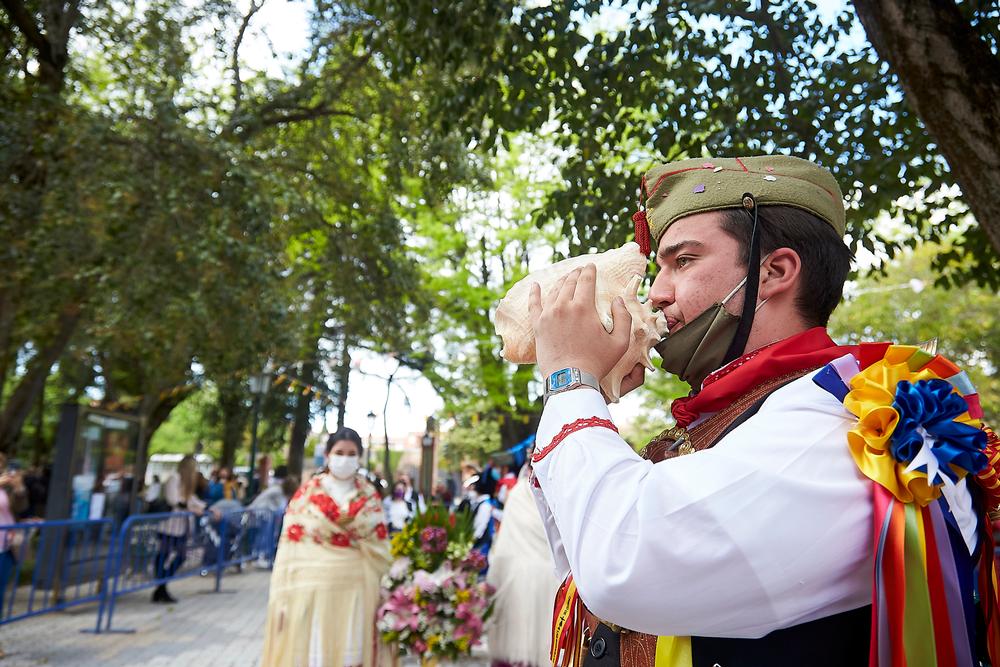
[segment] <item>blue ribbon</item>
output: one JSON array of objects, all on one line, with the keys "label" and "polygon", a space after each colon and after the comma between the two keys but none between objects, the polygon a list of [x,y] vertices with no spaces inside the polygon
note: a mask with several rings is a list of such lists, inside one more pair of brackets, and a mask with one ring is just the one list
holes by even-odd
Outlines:
[{"label": "blue ribbon", "polygon": [[988,461],[984,451],[987,438],[985,432],[970,425],[953,420],[968,410],[967,402],[958,394],[953,392],[953,387],[949,382],[940,379],[918,380],[915,384],[905,380],[897,384],[893,407],[898,411],[900,418],[890,440],[892,454],[897,460],[908,463],[917,455],[924,443],[923,435],[917,430],[919,426],[934,440],[931,451],[939,462],[941,471],[956,483],[959,478],[951,466],[955,466],[969,473],[977,473],[985,467]]}]

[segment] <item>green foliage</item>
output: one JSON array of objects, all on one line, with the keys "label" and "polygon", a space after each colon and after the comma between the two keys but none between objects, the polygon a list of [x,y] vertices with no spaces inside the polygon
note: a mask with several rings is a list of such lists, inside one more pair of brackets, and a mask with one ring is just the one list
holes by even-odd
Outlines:
[{"label": "green foliage", "polygon": [[[269,359],[313,384],[330,384],[314,369],[345,364],[351,344],[402,351],[426,320],[416,261],[406,248],[412,216],[433,216],[457,180],[465,178],[465,147],[446,134],[430,132],[425,103],[434,84],[428,77],[390,81],[371,35],[376,21],[347,4],[318,2],[310,16],[310,40],[292,66],[257,73],[244,66],[239,49],[254,12],[228,0],[207,0],[189,6],[158,0],[141,4],[84,5],[67,47],[67,68],[53,80],[45,67],[32,75],[37,47],[6,14],[0,15],[0,46],[6,55],[0,89],[0,167],[13,177],[0,180],[0,217],[5,271],[0,281],[0,450],[9,430],[15,437],[31,403],[32,362],[44,378],[52,359],[81,372],[76,394],[87,386],[146,415],[152,433],[180,400],[160,400],[163,389],[211,380],[223,388],[219,419],[207,422],[231,444],[244,432],[247,409],[233,395]],[[262,445],[287,437],[287,419],[309,419],[288,396],[265,402]],[[43,26],[51,18],[32,3],[24,12]]]},{"label": "green foliage", "polygon": [[860,280],[848,288],[848,299],[835,311],[830,323],[830,333],[838,342],[889,341],[904,344],[918,344],[937,338],[939,353],[950,359],[967,372],[978,390],[987,421],[996,425],[1000,417],[1000,301],[996,291],[971,285],[958,289],[950,289],[928,283],[930,268],[941,248],[932,244],[925,244],[902,256],[888,268],[885,277],[871,276]]},{"label": "green foliage", "polygon": [[452,428],[443,435],[443,446],[441,454],[441,465],[444,470],[459,470],[464,462],[471,461],[481,464],[487,460],[490,454],[499,450],[501,446],[500,430],[495,420],[481,420],[467,414],[462,416]]},{"label": "green foliage", "polygon": [[[434,366],[426,370],[445,401],[445,413],[460,417],[458,426],[449,437],[445,455],[449,465],[457,465],[463,458],[484,461],[484,453],[516,443],[532,432],[541,404],[531,398],[529,385],[534,381],[534,366],[519,367],[500,359],[501,343],[491,322],[498,302],[512,284],[550,259],[559,237],[555,224],[539,228],[532,224],[532,211],[555,186],[553,169],[548,175],[536,165],[552,158],[552,152],[523,136],[480,169],[490,177],[478,187],[458,190],[445,215],[426,215],[415,218],[414,229],[420,244],[420,266],[430,309],[428,328],[420,340],[425,349],[436,349]],[[474,414],[483,421],[474,426],[468,418]],[[488,432],[492,426],[498,437]]]},{"label": "green foliage", "polygon": [[201,442],[204,447],[204,453],[216,459],[221,455],[221,440],[217,437],[218,432],[213,426],[211,413],[215,408],[217,399],[215,387],[210,386],[195,392],[172,411],[169,417],[156,431],[149,442],[148,454],[165,453],[191,454],[197,442]]},{"label": "green foliage", "polygon": [[[849,6],[835,15],[806,0],[778,0],[738,5],[722,0],[679,3],[515,2],[397,2],[372,0],[365,5],[383,20],[380,37],[388,43],[394,74],[403,77],[439,68],[449,74],[450,86],[442,90],[433,110],[443,129],[459,128],[473,143],[490,149],[507,143],[510,132],[542,132],[565,154],[561,185],[536,212],[536,221],[560,220],[575,249],[615,247],[627,238],[640,174],[653,162],[700,156],[789,152],[816,160],[834,171],[849,201],[848,226],[854,248],[883,249],[891,257],[920,238],[938,241],[965,223],[963,206],[945,163],[906,100],[897,79],[862,36],[863,30]],[[972,226],[957,238],[953,254],[941,254],[932,264],[951,279],[1000,288],[1000,262],[980,227]],[[963,3],[963,9],[996,49],[997,15],[983,3]],[[909,227],[902,237],[888,236],[876,222],[880,213],[903,217]]]}]

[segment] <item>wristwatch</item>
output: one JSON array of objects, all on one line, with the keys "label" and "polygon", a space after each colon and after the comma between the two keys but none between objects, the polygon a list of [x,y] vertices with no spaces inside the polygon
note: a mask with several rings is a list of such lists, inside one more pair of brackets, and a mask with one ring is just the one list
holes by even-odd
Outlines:
[{"label": "wristwatch", "polygon": [[554,372],[547,377],[545,381],[545,387],[543,397],[543,404],[548,400],[550,396],[583,386],[588,386],[600,391],[600,383],[593,375],[578,368],[569,367]]}]

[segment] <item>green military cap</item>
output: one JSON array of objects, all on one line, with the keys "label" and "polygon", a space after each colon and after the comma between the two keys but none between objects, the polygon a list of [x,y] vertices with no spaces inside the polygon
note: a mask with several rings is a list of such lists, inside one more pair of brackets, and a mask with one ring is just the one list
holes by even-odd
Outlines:
[{"label": "green military cap", "polygon": [[643,246],[640,234],[643,220],[647,224],[654,248],[668,227],[679,218],[702,212],[741,207],[744,193],[752,193],[760,206],[785,205],[804,209],[830,224],[841,237],[845,232],[845,212],[842,193],[837,182],[828,170],[808,160],[782,155],[735,158],[690,159],[657,166],[646,172],[642,182],[646,203],[645,215],[636,214],[636,240]]}]

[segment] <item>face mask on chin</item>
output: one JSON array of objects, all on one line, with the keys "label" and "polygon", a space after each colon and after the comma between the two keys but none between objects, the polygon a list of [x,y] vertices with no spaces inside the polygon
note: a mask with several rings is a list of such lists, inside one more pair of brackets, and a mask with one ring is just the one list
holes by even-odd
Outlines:
[{"label": "face mask on chin", "polygon": [[[661,368],[676,376],[697,390],[708,375],[722,366],[727,352],[735,337],[741,317],[726,311],[725,304],[747,283],[745,278],[722,300],[709,307],[693,320],[675,333],[669,335],[654,347],[662,358]],[[756,306],[755,312],[765,304],[766,300]]]},{"label": "face mask on chin", "polygon": [[359,468],[359,457],[355,455],[349,456],[330,455],[328,462],[328,467],[331,474],[336,478],[342,480],[351,479],[356,473]]}]

